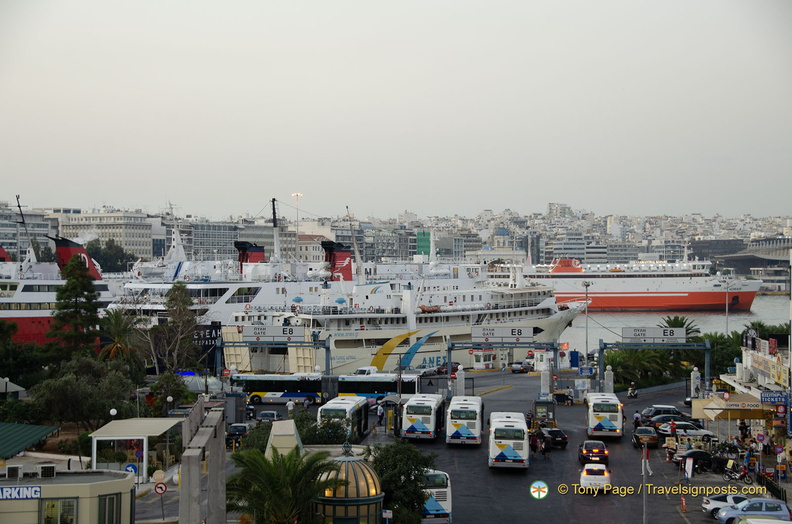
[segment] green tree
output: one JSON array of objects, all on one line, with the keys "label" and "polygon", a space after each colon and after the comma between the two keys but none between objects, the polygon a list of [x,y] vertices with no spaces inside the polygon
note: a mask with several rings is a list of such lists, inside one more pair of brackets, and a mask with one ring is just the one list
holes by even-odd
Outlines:
[{"label": "green tree", "polygon": [[229,475],[227,482],[227,511],[236,511],[255,516],[255,524],[302,524],[322,522],[314,512],[314,500],[328,489],[333,489],[343,486],[347,481],[335,478],[328,479],[327,474],[338,470],[339,466],[328,458],[329,452],[320,452],[302,455],[296,447],[285,455],[281,455],[276,449],[272,449],[272,459],[267,459],[263,451],[256,449],[242,450],[232,455],[233,463],[241,470]]},{"label": "green tree", "polygon": [[[681,376],[684,372],[683,362],[688,362],[703,369],[704,361],[705,356],[703,350],[691,349],[669,349],[669,357],[670,369],[673,376]],[[685,316],[676,315],[665,317],[657,327],[681,328],[685,329],[687,343],[700,343],[702,340],[700,334],[700,330],[694,321]]]},{"label": "green tree", "polygon": [[195,312],[191,308],[193,301],[186,286],[181,282],[177,282],[171,288],[166,298],[167,320],[149,329],[139,329],[138,332],[147,343],[156,369],[156,374],[160,373],[160,363],[169,372],[186,369],[194,369],[197,365],[198,348],[194,345],[194,334],[197,323]]},{"label": "green tree", "polygon": [[45,371],[43,367],[41,347],[32,343],[22,343],[12,340],[18,329],[16,322],[0,321],[0,376],[9,378],[13,382],[27,389],[45,377]]},{"label": "green tree", "polygon": [[397,439],[391,444],[384,446],[375,446],[372,450],[372,467],[379,476],[382,489],[385,494],[383,506],[394,510],[394,522],[406,524],[418,524],[421,520],[421,512],[426,498],[421,487],[426,469],[435,469],[436,454],[432,453],[425,455],[414,445],[402,439]]},{"label": "green tree", "polygon": [[101,319],[100,330],[102,341],[102,348],[99,354],[100,359],[110,360],[115,359],[120,360],[126,364],[129,371],[129,375],[135,383],[140,384],[145,377],[145,367],[135,347],[138,334],[136,327],[139,322],[139,318],[126,315],[120,310],[108,310],[105,316]]},{"label": "green tree", "polygon": [[173,400],[170,407],[178,406],[179,404],[193,402],[197,396],[188,390],[181,376],[177,375],[172,372],[166,372],[158,376],[157,380],[151,387],[151,392],[155,394],[155,397],[152,408],[155,413],[165,413],[167,410],[167,397],[170,396]]},{"label": "green tree", "polygon": [[96,260],[105,272],[123,272],[129,269],[129,264],[137,259],[134,255],[125,251],[113,238],[107,240],[103,247],[98,239],[90,240],[85,247],[88,254],[95,260]]},{"label": "green tree", "polygon": [[53,364],[68,359],[75,353],[88,353],[95,348],[97,343],[99,319],[98,312],[100,305],[98,301],[98,294],[93,283],[94,279],[90,274],[87,267],[80,257],[75,255],[61,271],[66,283],[56,290],[57,301],[47,337],[55,339],[47,345]]}]

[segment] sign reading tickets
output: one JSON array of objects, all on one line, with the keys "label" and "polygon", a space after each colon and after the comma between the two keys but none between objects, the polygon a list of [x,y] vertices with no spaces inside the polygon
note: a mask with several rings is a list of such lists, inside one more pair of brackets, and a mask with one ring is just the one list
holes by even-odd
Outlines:
[{"label": "sign reading tickets", "polygon": [[772,405],[781,404],[787,404],[787,397],[786,393],[782,392],[761,392],[760,399],[762,404],[774,404]]}]

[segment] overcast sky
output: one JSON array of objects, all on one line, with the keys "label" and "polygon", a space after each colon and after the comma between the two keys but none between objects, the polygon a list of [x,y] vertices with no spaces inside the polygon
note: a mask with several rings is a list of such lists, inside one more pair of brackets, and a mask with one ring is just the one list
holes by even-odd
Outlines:
[{"label": "overcast sky", "polygon": [[792,0],[685,0],[305,1],[233,0],[146,1],[80,0],[58,1],[2,0],[0,4],[0,168],[4,200],[11,202],[18,193],[26,206],[95,208],[105,205],[156,212],[173,202],[177,212],[219,219],[234,215],[269,215],[269,199],[282,201],[281,214],[294,218],[295,192],[300,192],[300,217],[344,215],[346,205],[354,215],[393,218],[406,209],[422,217],[440,215],[472,216],[484,209],[543,213],[552,201],[599,214],[791,215],[792,169]]}]

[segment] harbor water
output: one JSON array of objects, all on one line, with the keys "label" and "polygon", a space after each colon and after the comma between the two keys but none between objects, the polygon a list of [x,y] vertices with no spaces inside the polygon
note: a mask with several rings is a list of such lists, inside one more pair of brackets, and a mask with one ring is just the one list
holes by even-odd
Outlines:
[{"label": "harbor water", "polygon": [[579,316],[561,336],[559,342],[569,342],[569,350],[577,350],[582,352],[588,347],[589,351],[597,349],[601,340],[607,343],[621,342],[622,328],[658,327],[666,317],[683,316],[692,321],[699,329],[701,333],[722,333],[743,330],[748,323],[760,321],[768,325],[779,325],[790,321],[790,297],[783,295],[756,296],[751,311],[729,312],[727,316],[725,305],[722,312],[589,312],[588,317],[588,329],[585,315]]}]

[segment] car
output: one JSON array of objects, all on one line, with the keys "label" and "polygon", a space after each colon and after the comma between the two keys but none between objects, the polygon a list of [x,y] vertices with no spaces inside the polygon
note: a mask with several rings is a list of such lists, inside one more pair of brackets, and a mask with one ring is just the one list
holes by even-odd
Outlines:
[{"label": "car", "polygon": [[658,415],[677,415],[681,416],[683,420],[689,421],[691,417],[689,414],[679,411],[676,407],[669,405],[653,405],[642,410],[641,415],[643,422],[646,423],[654,417]]},{"label": "car", "polygon": [[[699,437],[705,440],[716,438],[716,434],[714,432],[700,428],[693,424],[688,422],[680,422],[676,422],[676,430],[677,436],[692,437]],[[657,428],[657,433],[662,437],[668,437],[672,436],[671,433],[670,424],[666,423]]]},{"label": "car", "polygon": [[246,418],[247,420],[251,420],[255,418],[256,416],[255,410],[255,406],[249,403],[247,403],[245,409],[246,414]]},{"label": "car", "polygon": [[610,472],[605,464],[597,463],[585,463],[580,476],[580,487],[586,489],[603,489],[607,486],[611,486],[611,477]]},{"label": "car", "polygon": [[688,458],[692,458],[694,462],[694,471],[701,471],[701,469],[713,469],[713,457],[709,452],[698,449],[693,449],[678,453],[676,453],[672,458],[672,463],[677,464],[684,463]]},{"label": "car", "polygon": [[633,446],[637,448],[642,447],[645,443],[648,448],[657,448],[659,444],[659,438],[655,429],[647,426],[640,426],[633,431],[632,440]]},{"label": "car", "polygon": [[226,447],[230,447],[234,444],[238,444],[242,437],[247,434],[250,428],[249,423],[235,423],[230,425],[227,431],[226,436]]},{"label": "car", "polygon": [[664,424],[669,423],[673,420],[673,421],[678,422],[690,422],[690,419],[685,417],[681,415],[669,414],[662,414],[651,418],[649,421],[644,422],[644,425],[653,427],[658,428]]},{"label": "car", "polygon": [[579,445],[578,461],[582,464],[593,462],[608,464],[609,454],[604,442],[595,440],[586,440]]},{"label": "car", "polygon": [[764,517],[777,517],[784,521],[792,521],[792,513],[787,505],[780,500],[767,498],[749,498],[735,505],[726,506],[718,511],[717,516],[719,524],[733,524],[741,516],[752,515]]},{"label": "car", "polygon": [[[451,362],[451,373],[454,373],[463,368],[462,364],[458,362]],[[437,372],[442,375],[444,374],[448,374],[448,369],[447,362],[438,367]]]},{"label": "car", "polygon": [[736,494],[723,494],[719,495],[714,495],[710,497],[703,497],[701,506],[703,511],[710,514],[713,518],[717,518],[717,514],[720,509],[732,505],[736,505],[747,499],[747,497]]},{"label": "car", "polygon": [[684,402],[683,402],[685,406],[692,406],[692,398],[688,396],[688,397],[685,398]]},{"label": "car", "polygon": [[528,360],[520,362],[516,362],[511,365],[511,373],[526,373],[534,371],[534,364]]},{"label": "car", "polygon": [[551,439],[551,443],[554,447],[558,447],[562,449],[566,449],[568,442],[568,436],[562,429],[558,428],[549,428],[545,427],[540,429],[544,439],[549,437]]},{"label": "car", "polygon": [[257,417],[258,422],[271,422],[281,420],[283,419],[282,415],[276,411],[260,411]]}]

